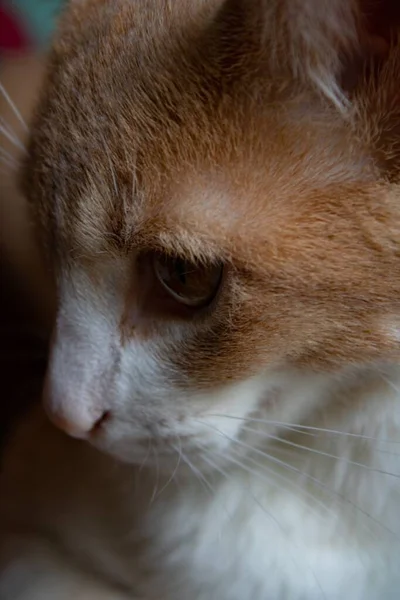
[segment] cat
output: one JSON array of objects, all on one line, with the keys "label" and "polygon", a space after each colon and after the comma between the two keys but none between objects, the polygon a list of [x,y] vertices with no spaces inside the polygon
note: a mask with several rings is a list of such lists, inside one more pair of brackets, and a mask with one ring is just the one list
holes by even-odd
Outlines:
[{"label": "cat", "polygon": [[400,85],[400,47],[395,19],[385,33],[364,6],[345,0],[208,0],[188,1],[74,0],[61,18],[34,118],[21,178],[48,271],[57,283],[57,310],[42,404],[23,420],[8,442],[1,473],[1,600],[352,600],[395,600],[400,588]]}]

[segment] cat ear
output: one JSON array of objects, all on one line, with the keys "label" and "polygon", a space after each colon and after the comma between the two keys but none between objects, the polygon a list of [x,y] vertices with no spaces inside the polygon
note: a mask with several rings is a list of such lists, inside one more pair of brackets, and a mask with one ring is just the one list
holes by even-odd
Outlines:
[{"label": "cat ear", "polygon": [[346,104],[346,99],[340,83],[344,58],[357,54],[359,50],[359,32],[360,14],[357,0],[284,0],[276,3],[274,16],[270,14],[272,3],[267,0],[263,0],[265,31],[265,38],[270,40],[270,46],[272,53],[281,64],[285,62],[295,78],[307,79],[340,108]]},{"label": "cat ear", "polygon": [[289,72],[293,78],[309,82],[342,110],[348,103],[347,94],[356,84],[363,72],[366,64],[373,57],[384,55],[388,48],[387,40],[390,36],[390,27],[394,20],[394,13],[400,13],[398,0],[225,0],[219,16],[226,23],[225,36],[234,35],[239,31],[246,29],[247,34],[246,43],[258,44],[266,64],[274,71],[281,73]]}]

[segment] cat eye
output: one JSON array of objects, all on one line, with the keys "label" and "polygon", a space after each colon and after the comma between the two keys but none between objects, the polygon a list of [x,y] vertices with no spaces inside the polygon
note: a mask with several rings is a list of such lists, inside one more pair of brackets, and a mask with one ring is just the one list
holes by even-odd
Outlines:
[{"label": "cat eye", "polygon": [[206,265],[196,264],[178,257],[170,257],[166,255],[158,254],[153,257],[153,269],[156,277],[168,294],[178,302],[188,307],[197,308],[203,308],[210,304],[216,295],[220,286],[223,268],[221,264],[212,264]]}]

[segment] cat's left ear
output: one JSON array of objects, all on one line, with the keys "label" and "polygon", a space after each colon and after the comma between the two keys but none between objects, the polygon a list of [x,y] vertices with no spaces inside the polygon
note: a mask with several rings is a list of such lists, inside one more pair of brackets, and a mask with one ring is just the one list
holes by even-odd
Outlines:
[{"label": "cat's left ear", "polygon": [[236,41],[246,43],[245,53],[255,47],[262,52],[264,62],[272,74],[287,75],[309,82],[339,107],[346,106],[348,95],[356,85],[365,70],[365,65],[385,56],[388,50],[393,28],[400,24],[400,2],[396,0],[225,0],[218,16],[223,28],[223,38],[228,40],[236,37]]},{"label": "cat's left ear", "polygon": [[[281,16],[291,34],[288,56],[292,61],[292,71],[294,75],[309,78],[321,92],[339,106],[346,105],[346,100],[365,73],[366,69],[373,64],[378,68],[381,61],[387,56],[393,35],[400,26],[400,2],[396,0],[284,0],[280,3],[280,11],[285,4],[288,14]],[[266,10],[271,4],[271,0],[263,0]]]}]

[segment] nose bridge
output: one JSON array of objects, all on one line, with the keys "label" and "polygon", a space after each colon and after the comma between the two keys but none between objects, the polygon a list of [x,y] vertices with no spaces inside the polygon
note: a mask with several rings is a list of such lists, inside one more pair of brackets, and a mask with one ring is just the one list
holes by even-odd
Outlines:
[{"label": "nose bridge", "polygon": [[86,434],[108,409],[107,405],[110,382],[110,367],[109,362],[111,342],[105,323],[89,323],[94,320],[86,318],[81,322],[64,313],[58,315],[53,337],[44,393],[44,404],[49,417],[60,427],[76,437],[85,437]]}]

